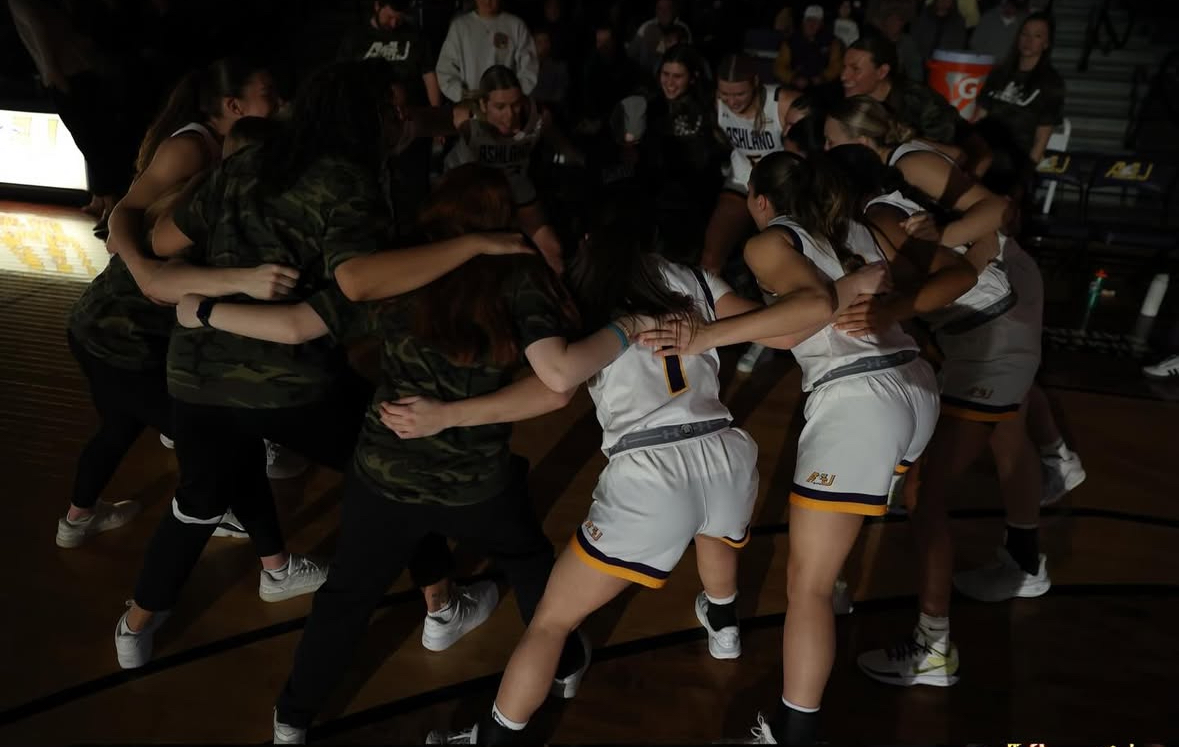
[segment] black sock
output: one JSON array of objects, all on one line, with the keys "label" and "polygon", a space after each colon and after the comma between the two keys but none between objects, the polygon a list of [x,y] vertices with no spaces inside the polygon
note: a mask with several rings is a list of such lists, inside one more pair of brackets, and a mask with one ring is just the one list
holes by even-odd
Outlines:
[{"label": "black sock", "polygon": [[519,738],[522,732],[512,730],[496,721],[489,707],[478,723],[478,731],[476,735],[476,745],[509,745],[519,743]]},{"label": "black sock", "polygon": [[819,711],[811,712],[800,711],[790,707],[780,700],[776,714],[770,725],[774,740],[779,744],[803,747],[813,745],[816,741]]},{"label": "black sock", "polygon": [[585,654],[578,631],[574,631],[566,639],[556,673],[556,678],[565,678],[582,668],[585,663]]},{"label": "black sock", "polygon": [[1030,575],[1036,575],[1039,571],[1038,528],[1021,528],[1008,525],[1006,529],[1005,549],[1022,569]]},{"label": "black sock", "polygon": [[726,604],[718,604],[708,601],[706,609],[706,618],[711,628],[715,631],[719,631],[727,627],[738,626],[736,603],[735,597],[734,600]]}]

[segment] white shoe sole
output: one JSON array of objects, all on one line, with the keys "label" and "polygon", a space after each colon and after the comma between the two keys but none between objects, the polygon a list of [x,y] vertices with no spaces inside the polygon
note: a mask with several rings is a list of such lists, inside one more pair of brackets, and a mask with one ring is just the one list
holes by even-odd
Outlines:
[{"label": "white shoe sole", "polygon": [[1001,596],[984,596],[975,594],[960,585],[956,578],[954,584],[955,589],[970,599],[986,603],[998,603],[1017,598],[1035,598],[1045,595],[1051,588],[1051,580],[1039,581],[1026,584],[1009,595]]},{"label": "white shoe sole", "polygon": [[1083,469],[1079,469],[1066,475],[1064,480],[1063,489],[1054,495],[1050,496],[1044,496],[1041,502],[1041,506],[1047,506],[1052,505],[1060,501],[1069,493],[1084,482],[1087,476]]},{"label": "white shoe sole", "polygon": [[458,636],[452,639],[436,636],[430,636],[424,625],[421,641],[423,648],[436,653],[447,650],[464,637],[485,623],[498,607],[500,599],[498,585],[492,584],[494,595],[493,602],[489,605],[486,615],[472,624],[468,629]]},{"label": "white shoe sole", "polygon": [[286,590],[279,592],[269,592],[259,589],[259,596],[262,601],[271,603],[284,601],[308,594],[314,594],[322,584],[309,588],[291,590]]},{"label": "white shoe sole", "polygon": [[213,537],[222,537],[238,539],[248,539],[249,536],[247,532],[229,529],[219,526],[212,534]]},{"label": "white shoe sole", "polygon": [[589,668],[592,661],[592,650],[589,640],[583,632],[578,630],[577,635],[582,646],[585,659],[584,664],[577,672],[564,679],[554,679],[550,692],[553,697],[561,699],[572,699],[576,694],[585,675]]},{"label": "white shoe sole", "polygon": [[714,658],[720,660],[732,660],[741,657],[741,647],[739,638],[735,650],[724,650],[715,645],[715,641],[709,631],[710,627],[707,622],[706,613],[702,612],[699,605],[694,605],[694,609],[698,621],[705,630],[708,637],[708,647],[710,655]]},{"label": "white shoe sole", "polygon": [[908,687],[921,685],[939,687],[947,687],[955,685],[959,679],[958,675],[928,674],[921,674],[901,677],[879,674],[860,665],[860,670],[866,675],[876,681],[893,686]]}]

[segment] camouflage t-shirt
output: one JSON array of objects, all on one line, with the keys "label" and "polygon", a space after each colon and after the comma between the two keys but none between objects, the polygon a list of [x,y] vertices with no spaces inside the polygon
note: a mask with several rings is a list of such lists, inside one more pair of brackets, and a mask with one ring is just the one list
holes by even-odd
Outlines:
[{"label": "camouflage t-shirt", "polygon": [[[343,159],[326,157],[314,162],[285,193],[261,192],[258,177],[261,150],[254,147],[226,160],[173,216],[178,227],[199,246],[191,262],[218,267],[252,267],[269,262],[294,267],[302,273],[291,301],[319,299],[318,303],[348,304],[341,294],[326,292],[335,287],[333,271],[347,260],[385,248],[390,216],[380,189],[377,175]],[[298,407],[324,398],[346,364],[344,351],[326,338],[294,346],[259,341],[204,327],[189,329],[177,326],[171,337],[167,366],[169,391],[174,398],[191,403],[253,408]],[[246,296],[232,296],[225,300],[254,303]]]},{"label": "camouflage t-shirt", "polygon": [[[375,491],[394,501],[458,506],[479,503],[500,493],[508,486],[511,424],[502,424],[448,429],[428,438],[403,440],[382,424],[375,406],[366,414],[354,458],[354,471]],[[420,292],[388,302],[353,306],[343,314],[328,312],[313,304],[338,340],[373,334],[381,339],[381,378],[373,400],[377,403],[417,395],[445,401],[456,401],[494,392],[511,382],[522,361],[505,367],[481,359],[470,365],[455,365],[441,349],[413,335],[413,323]],[[512,332],[520,351],[540,339],[568,336],[571,326],[558,303],[541,290],[536,278],[548,270],[537,258],[491,258],[485,261],[518,262],[520,267],[504,284],[503,292],[510,309]],[[330,310],[349,309],[338,304],[329,304]]]},{"label": "camouflage t-shirt", "polygon": [[78,341],[90,354],[116,368],[137,371],[163,370],[165,363],[169,338],[176,321],[174,307],[154,303],[142,294],[129,270],[118,256],[113,256],[105,269],[94,278],[72,308],[68,322],[70,330]]},{"label": "camouflage t-shirt", "polygon": [[957,110],[940,94],[928,86],[921,83],[898,79],[892,83],[890,91],[884,103],[900,121],[913,128],[917,137],[947,144],[953,144],[958,140],[959,128],[967,125]]}]

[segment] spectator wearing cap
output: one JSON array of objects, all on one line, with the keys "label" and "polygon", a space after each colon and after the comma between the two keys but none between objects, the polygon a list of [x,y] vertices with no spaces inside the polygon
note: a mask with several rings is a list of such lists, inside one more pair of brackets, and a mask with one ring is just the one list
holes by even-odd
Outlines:
[{"label": "spectator wearing cap", "polygon": [[452,102],[459,102],[477,90],[483,73],[493,65],[502,65],[514,72],[519,80],[523,94],[530,95],[536,86],[539,66],[534,43],[526,24],[516,16],[501,10],[501,0],[476,0],[475,9],[454,18],[439,54],[436,69],[439,85],[444,96]]},{"label": "spectator wearing cap", "polygon": [[810,5],[804,10],[802,26],[781,45],[774,69],[775,76],[781,82],[802,90],[838,79],[843,62],[843,47],[824,26],[824,11],[820,5]]},{"label": "spectator wearing cap", "polygon": [[1004,60],[1013,47],[1020,28],[1027,15],[1028,0],[1003,0],[1000,4],[983,14],[971,37],[970,47],[975,53],[992,56],[997,63]]},{"label": "spectator wearing cap", "polygon": [[928,61],[935,50],[961,50],[966,49],[967,26],[964,18],[952,0],[933,0],[912,24],[912,34],[923,59]]},{"label": "spectator wearing cap", "polygon": [[655,0],[655,17],[640,25],[633,39],[627,46],[627,53],[639,66],[645,72],[652,72],[656,70],[665,51],[681,41],[690,43],[692,39],[690,28],[678,16],[678,8],[676,0]]}]

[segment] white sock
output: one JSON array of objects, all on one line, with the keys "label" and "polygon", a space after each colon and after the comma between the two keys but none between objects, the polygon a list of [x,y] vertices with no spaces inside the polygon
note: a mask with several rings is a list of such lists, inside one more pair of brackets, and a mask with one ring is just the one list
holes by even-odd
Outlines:
[{"label": "white sock", "polygon": [[434,612],[428,612],[428,616],[433,618],[443,623],[449,623],[454,617],[456,611],[456,607],[453,597],[445,606]]},{"label": "white sock", "polygon": [[715,598],[709,595],[705,592],[706,599],[710,604],[720,606],[727,605],[733,603],[737,597],[737,593],[735,592],[730,596],[723,598]]},{"label": "white sock", "polygon": [[950,626],[948,617],[938,617],[920,613],[917,627],[929,644],[931,648],[939,653],[947,653],[949,645],[949,634]]},{"label": "white sock", "polygon": [[519,722],[513,721],[502,714],[497,705],[493,703],[492,716],[497,723],[506,728],[513,731],[521,731],[526,727],[528,722]]},{"label": "white sock", "polygon": [[1040,450],[1042,456],[1052,456],[1064,459],[1068,457],[1068,450],[1063,437],[1053,443],[1042,446]]},{"label": "white sock", "polygon": [[283,580],[287,577],[290,564],[290,560],[288,556],[288,560],[279,568],[271,570],[272,569],[266,569],[266,573],[273,579],[277,581]]},{"label": "white sock", "polygon": [[783,696],[782,701],[783,705],[793,710],[805,713],[815,713],[819,711],[819,707],[810,708],[797,705],[787,700]]}]

